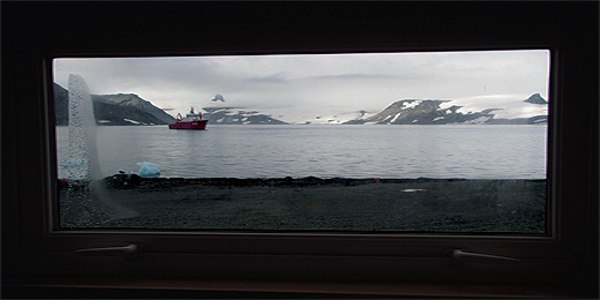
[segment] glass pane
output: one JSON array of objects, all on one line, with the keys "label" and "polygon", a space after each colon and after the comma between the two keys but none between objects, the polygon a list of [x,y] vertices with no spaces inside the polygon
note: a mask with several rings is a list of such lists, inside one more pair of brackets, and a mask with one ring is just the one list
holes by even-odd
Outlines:
[{"label": "glass pane", "polygon": [[395,232],[470,232],[545,233],[547,193],[546,184],[549,60],[549,50],[459,52],[170,57],[132,58],[60,58],[54,60],[58,196],[61,229],[123,228],[187,230],[225,230]]}]

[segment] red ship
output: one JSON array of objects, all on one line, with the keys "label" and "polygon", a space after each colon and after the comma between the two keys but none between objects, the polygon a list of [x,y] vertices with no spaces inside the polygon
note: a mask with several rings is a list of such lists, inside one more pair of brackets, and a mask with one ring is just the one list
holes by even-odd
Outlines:
[{"label": "red ship", "polygon": [[198,115],[194,113],[194,109],[192,106],[189,112],[184,119],[178,112],[177,118],[175,123],[169,125],[169,129],[182,129],[201,130],[205,130],[208,120],[203,119],[202,115],[199,111]]}]

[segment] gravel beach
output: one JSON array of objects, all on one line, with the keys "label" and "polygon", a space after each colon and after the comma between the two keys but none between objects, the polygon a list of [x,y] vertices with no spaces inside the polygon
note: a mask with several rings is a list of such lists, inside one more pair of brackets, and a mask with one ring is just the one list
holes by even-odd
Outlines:
[{"label": "gravel beach", "polygon": [[291,178],[263,179],[209,178],[194,179],[172,178],[157,178],[153,179],[108,177],[104,180],[76,188],[63,186],[59,188],[61,227],[65,229],[129,229],[180,230],[299,231],[314,230],[318,231],[399,232],[490,232],[545,233],[546,180],[473,180],[451,179],[346,179],[342,178],[324,179],[312,177],[295,179]]}]

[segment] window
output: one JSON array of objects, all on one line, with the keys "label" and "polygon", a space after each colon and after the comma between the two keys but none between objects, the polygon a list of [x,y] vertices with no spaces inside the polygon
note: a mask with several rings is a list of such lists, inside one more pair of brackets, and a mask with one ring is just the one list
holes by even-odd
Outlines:
[{"label": "window", "polygon": [[[11,43],[3,43],[3,260],[3,282],[22,291],[28,286],[71,287],[75,286],[144,289],[154,285],[159,289],[258,292],[331,293],[336,295],[507,296],[597,297],[598,205],[597,201],[598,105],[597,66],[597,3],[479,3],[377,3],[324,3],[201,3],[172,6],[153,2],[141,8],[134,4],[79,4],[3,3],[3,38]],[[65,58],[87,58],[204,56],[377,53],[505,51],[514,50],[540,50],[549,53],[549,82],[546,96],[550,101],[547,132],[547,229],[531,235],[497,231],[477,234],[451,232],[310,232],[238,230],[232,231],[119,228],[74,228],[61,231],[58,196],[55,148],[58,136],[52,86],[53,61]],[[222,95],[227,102],[229,94]]]},{"label": "window", "polygon": [[[58,165],[60,229],[106,228],[228,230],[314,230],[376,232],[498,232],[546,234],[546,182],[549,50],[510,50],[492,51],[209,56],[126,58],[57,58],[53,63]],[[89,96],[84,78],[93,86],[106,94]]]}]

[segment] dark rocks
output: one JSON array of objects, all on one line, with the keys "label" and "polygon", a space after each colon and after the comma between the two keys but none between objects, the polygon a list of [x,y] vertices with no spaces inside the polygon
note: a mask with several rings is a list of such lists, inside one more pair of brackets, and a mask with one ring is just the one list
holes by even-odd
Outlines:
[{"label": "dark rocks", "polygon": [[143,178],[136,174],[120,173],[121,174],[116,174],[112,176],[105,178],[106,185],[110,187],[117,188],[130,188],[137,187],[141,182]]},{"label": "dark rocks", "polygon": [[524,102],[533,104],[546,105],[549,103],[538,93],[536,93],[529,97],[528,99],[524,100]]},{"label": "dark rocks", "polygon": [[136,188],[141,189],[159,189],[176,187],[195,186],[218,187],[228,188],[239,187],[299,187],[322,186],[353,186],[365,184],[393,182],[403,181],[403,179],[390,179],[368,178],[357,179],[343,178],[329,178],[325,179],[312,176],[301,178],[283,177],[285,178],[188,178],[143,178],[135,174],[128,174],[122,173],[104,178],[105,183],[109,187],[120,189]]}]

